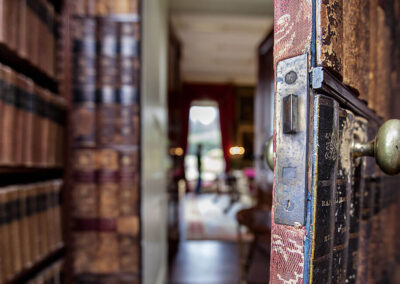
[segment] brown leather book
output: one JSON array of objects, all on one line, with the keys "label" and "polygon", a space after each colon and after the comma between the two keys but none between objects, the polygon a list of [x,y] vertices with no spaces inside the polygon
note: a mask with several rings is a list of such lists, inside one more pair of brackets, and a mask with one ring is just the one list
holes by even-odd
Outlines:
[{"label": "brown leather book", "polygon": [[4,0],[0,0],[0,42],[2,42],[2,43],[6,42],[6,29],[7,21],[6,14],[7,10],[5,4],[6,6],[6,1]]},{"label": "brown leather book", "polygon": [[39,38],[39,24],[40,20],[36,13],[38,9],[38,2],[35,0],[27,0],[27,4],[28,8],[26,11],[26,16],[27,30],[30,31],[26,33],[27,52],[29,61],[31,61],[34,65],[38,65],[39,59],[38,60]]},{"label": "brown leather book", "polygon": [[71,11],[72,15],[77,16],[83,16],[87,14],[88,13],[87,8],[87,0],[82,0],[78,1],[74,0],[76,1],[71,1]]},{"label": "brown leather book", "polygon": [[38,205],[39,207],[38,198],[39,193],[37,184],[29,184],[24,187],[24,189],[27,193],[28,202],[27,203],[29,220],[28,223],[30,235],[30,245],[32,261],[34,263],[40,260],[40,249],[39,222],[39,218]]},{"label": "brown leather book", "polygon": [[31,233],[29,229],[29,223],[28,225],[29,220],[28,199],[28,194],[26,190],[25,191],[25,186],[19,186],[18,188],[20,216],[20,237],[21,241],[22,263],[24,268],[29,268],[32,264],[31,248],[30,247],[31,243],[30,236]]},{"label": "brown leather book", "polygon": [[113,14],[138,14],[138,2],[140,1],[134,0],[121,0],[117,1],[108,1],[113,4],[113,10],[112,8]]},{"label": "brown leather book", "polygon": [[57,127],[56,116],[57,109],[56,98],[55,100],[56,95],[52,93],[50,93],[49,99],[48,110],[47,121],[48,119],[48,133],[47,160],[46,162],[47,166],[54,166],[55,164],[55,154],[57,145],[56,136]]},{"label": "brown leather book", "polygon": [[48,31],[47,29],[45,20],[47,16],[47,12],[45,2],[44,0],[35,0],[37,9],[35,12],[35,15],[37,19],[37,27],[38,35],[37,33],[38,40],[37,42],[38,46],[36,50],[37,54],[36,53],[35,58],[37,58],[37,61],[35,65],[40,69],[45,72],[45,63],[46,59],[45,56],[47,56],[48,36]]},{"label": "brown leather book", "polygon": [[97,163],[96,152],[93,150],[76,149],[73,154],[73,180],[71,200],[72,209],[71,214],[74,221],[73,245],[73,268],[76,274],[85,273],[92,273],[97,251],[97,236],[96,232],[91,231],[89,225],[94,223],[98,216],[98,193],[96,183],[96,177]]},{"label": "brown leather book", "polygon": [[50,106],[51,97],[51,93],[47,90],[43,90],[42,94],[44,99],[42,108],[43,110],[42,124],[41,133],[42,137],[40,138],[42,139],[41,144],[41,152],[40,164],[43,168],[48,166],[49,142],[49,128],[50,126],[49,113],[51,105]]},{"label": "brown leather book", "polygon": [[139,72],[138,65],[138,51],[139,33],[137,23],[120,23],[119,29],[118,72],[119,97],[116,123],[116,133],[114,136],[114,144],[131,145],[135,145],[138,143],[139,119],[138,94],[137,95],[138,85],[138,76]]},{"label": "brown leather book", "polygon": [[95,113],[96,105],[95,80],[96,37],[96,29],[95,20],[91,19],[74,19],[72,24],[73,44],[74,55],[73,62],[73,89],[73,106],[71,115],[72,123],[73,146],[87,146],[92,147],[96,145],[96,117]]},{"label": "brown leather book", "polygon": [[19,24],[18,29],[19,27],[18,34],[18,52],[19,56],[23,58],[27,58],[27,37],[26,32],[30,32],[28,24],[27,11],[28,7],[27,6],[27,1],[29,0],[17,0],[19,3]]},{"label": "brown leather book", "polygon": [[33,164],[36,168],[40,163],[40,154],[41,140],[42,138],[40,134],[42,123],[42,106],[43,100],[41,94],[40,96],[41,89],[39,86],[35,85],[34,86],[33,107],[34,111],[32,113],[32,119],[33,133],[34,133],[32,141],[32,147],[33,151],[32,156]]},{"label": "brown leather book", "polygon": [[117,224],[117,228],[119,239],[119,248],[120,266],[121,272],[128,273],[138,273],[139,271],[140,248],[139,235],[140,226],[139,217],[139,192],[138,163],[137,149],[132,151],[121,151],[119,156],[120,170],[119,176],[120,180],[120,192],[119,199],[120,213]]},{"label": "brown leather book", "polygon": [[97,84],[98,96],[96,112],[97,132],[97,141],[98,145],[108,145],[113,144],[115,133],[115,122],[118,109],[117,108],[117,89],[118,85],[117,76],[117,40],[118,26],[116,22],[105,20],[100,20],[97,22],[98,26],[98,38],[100,51],[97,60]]},{"label": "brown leather book", "polygon": [[[0,63],[0,126],[4,128],[4,108],[6,104],[6,98],[5,94],[6,90],[6,84],[4,76],[5,76],[4,70],[4,66]],[[5,135],[4,131],[0,131],[0,164],[2,164],[5,157],[4,141]]]},{"label": "brown leather book", "polygon": [[52,198],[52,207],[53,212],[52,212],[54,220],[54,242],[55,240],[54,247],[55,249],[60,248],[63,244],[62,212],[61,195],[61,190],[63,185],[63,181],[61,180],[55,180],[53,181],[52,182],[52,190],[51,194]]},{"label": "brown leather book", "polygon": [[18,47],[18,43],[19,13],[19,1],[13,0],[4,0],[6,3],[6,19],[7,23],[6,27],[7,39],[7,46],[11,49],[15,51],[17,51]]},{"label": "brown leather book", "polygon": [[116,150],[108,149],[97,150],[98,166],[99,167],[98,174],[99,207],[99,217],[100,223],[98,235],[99,240],[97,257],[95,263],[95,273],[102,274],[115,273],[119,272],[118,243],[118,237],[115,228],[105,231],[103,223],[113,224],[114,228],[119,214],[119,191],[118,178],[119,164],[118,153]]},{"label": "brown leather book", "polygon": [[24,166],[31,167],[33,164],[33,150],[34,131],[33,133],[34,128],[35,106],[34,102],[35,98],[34,89],[35,89],[33,81],[25,77],[25,101],[24,105],[25,113],[25,118],[24,122],[22,126],[23,132],[22,157],[22,162]]},{"label": "brown leather book", "polygon": [[140,243],[139,239],[140,238],[125,234],[119,234],[119,251],[120,269],[122,273],[129,273],[138,274],[140,271]]},{"label": "brown leather book", "polygon": [[1,278],[0,282],[4,282],[12,277],[12,254],[9,239],[10,220],[8,199],[8,195],[6,190],[3,187],[0,191],[0,253],[1,265],[0,270]]},{"label": "brown leather book", "polygon": [[46,211],[47,210],[46,197],[47,192],[46,191],[46,184],[44,183],[39,183],[35,186],[37,186],[37,194],[38,192],[37,199],[38,211],[39,231],[40,253],[40,258],[42,259],[47,256],[50,251],[49,248],[48,243],[48,227]]},{"label": "brown leather book", "polygon": [[49,253],[53,251],[54,251],[56,242],[55,237],[56,231],[53,207],[52,206],[52,201],[53,185],[52,181],[47,181],[43,183],[43,184],[45,195],[45,204],[46,208],[45,212],[47,227],[47,250]]},{"label": "brown leather book", "polygon": [[24,76],[20,74],[16,73],[15,78],[15,82],[14,91],[16,98],[15,118],[14,123],[15,123],[13,129],[15,137],[14,143],[14,161],[15,165],[21,165],[23,157],[23,147],[25,139],[23,130],[26,119],[26,112],[24,108],[25,102],[25,97],[26,81]]},{"label": "brown leather book", "polygon": [[21,271],[23,267],[22,260],[20,232],[20,212],[19,208],[18,187],[16,186],[9,186],[7,189],[9,204],[10,224],[9,237],[12,254],[13,258],[12,267],[13,276]]},{"label": "brown leather book", "polygon": [[66,115],[67,103],[63,97],[59,96],[54,96],[55,110],[54,109],[55,129],[55,133],[54,164],[55,166],[62,167],[64,164],[64,145]]},{"label": "brown leather book", "polygon": [[15,74],[12,69],[8,67],[3,65],[2,72],[2,78],[4,79],[3,94],[4,101],[2,117],[1,124],[2,133],[1,138],[1,145],[0,164],[8,166],[15,164],[14,157],[15,133],[14,129],[15,125],[16,100],[15,89]]}]

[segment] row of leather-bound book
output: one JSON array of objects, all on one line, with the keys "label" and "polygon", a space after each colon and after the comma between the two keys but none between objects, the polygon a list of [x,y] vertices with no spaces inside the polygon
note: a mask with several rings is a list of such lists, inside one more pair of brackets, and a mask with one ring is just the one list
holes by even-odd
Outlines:
[{"label": "row of leather-bound book", "polygon": [[61,260],[56,262],[42,271],[31,280],[27,283],[30,284],[60,284],[64,283],[63,270],[63,260]]},{"label": "row of leather-bound book", "polygon": [[63,243],[62,232],[60,192],[62,185],[62,180],[53,180],[39,183],[11,186],[0,188],[0,283],[6,283],[13,280],[20,273],[28,269],[61,247]]},{"label": "row of leather-bound book", "polygon": [[72,157],[73,169],[72,198],[71,196],[73,227],[73,244],[74,270],[78,278],[85,282],[86,274],[116,274],[121,273],[128,274],[135,278],[139,272],[140,250],[139,195],[138,150],[129,150],[103,149],[75,149]]},{"label": "row of leather-bound book", "polygon": [[138,145],[139,117],[138,85],[139,67],[138,53],[139,39],[139,28],[136,22],[118,22],[106,19],[95,19],[75,18],[72,23],[72,33],[74,45],[73,52],[73,71],[74,75],[72,81],[73,92],[72,123],[72,133],[74,146],[92,147],[96,146],[119,145]]},{"label": "row of leather-bound book", "polygon": [[[141,253],[140,249],[139,194],[139,96],[138,92],[139,70],[139,48],[140,28],[135,19],[120,21],[112,17],[88,17],[73,17],[71,24],[71,31],[73,43],[72,75],[72,111],[71,111],[73,178],[71,185],[71,199],[73,227],[72,232],[72,263],[74,276],[76,283],[140,283],[140,265]],[[99,15],[116,13],[121,10],[131,13],[136,11],[118,5],[136,5],[138,1],[106,1],[75,1],[75,8],[80,4],[83,12],[74,12],[83,15]]]},{"label": "row of leather-bound book", "polygon": [[38,86],[30,79],[22,75],[17,73],[7,66],[0,64],[0,166],[50,167],[59,167],[63,165],[64,126],[65,122],[66,100]]},{"label": "row of leather-bound book", "polygon": [[72,6],[72,14],[82,16],[102,16],[120,14],[138,14],[139,7],[138,6],[139,0],[74,0]]},{"label": "row of leather-bound book", "polygon": [[53,5],[46,0],[0,0],[0,41],[10,49],[14,51],[21,57],[29,61],[48,75],[54,77],[56,74],[56,38],[58,21],[59,21]]}]

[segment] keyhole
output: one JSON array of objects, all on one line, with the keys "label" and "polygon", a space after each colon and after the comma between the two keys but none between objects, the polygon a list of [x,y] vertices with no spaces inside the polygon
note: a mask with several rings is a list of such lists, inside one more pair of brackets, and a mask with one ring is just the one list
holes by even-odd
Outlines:
[{"label": "keyhole", "polygon": [[290,201],[292,200],[287,200],[285,206],[285,210],[290,212],[291,211],[294,209],[294,202]]}]

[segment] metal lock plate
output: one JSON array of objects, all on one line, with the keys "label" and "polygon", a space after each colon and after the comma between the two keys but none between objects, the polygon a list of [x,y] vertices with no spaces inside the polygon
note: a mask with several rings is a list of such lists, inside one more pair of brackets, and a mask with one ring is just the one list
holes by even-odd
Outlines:
[{"label": "metal lock plate", "polygon": [[276,148],[274,200],[274,219],[275,223],[288,225],[305,224],[305,217],[307,181],[306,177],[307,171],[307,127],[309,92],[307,60],[307,54],[280,61],[277,66],[277,71],[276,80],[277,84],[276,105],[276,119],[275,123],[276,135]]}]

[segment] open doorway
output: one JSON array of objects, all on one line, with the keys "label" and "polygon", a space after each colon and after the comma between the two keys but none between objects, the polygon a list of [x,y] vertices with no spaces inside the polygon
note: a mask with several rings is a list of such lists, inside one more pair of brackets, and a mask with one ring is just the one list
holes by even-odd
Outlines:
[{"label": "open doorway", "polygon": [[[176,227],[168,232],[179,232],[179,245],[175,245],[177,254],[170,261],[170,283],[268,283],[270,223],[271,188],[269,180],[272,176],[262,162],[265,142],[271,132],[272,110],[271,97],[274,93],[271,88],[272,72],[266,74],[258,64],[264,53],[268,53],[268,60],[272,58],[271,37],[266,37],[272,31],[272,1],[248,1],[234,0],[229,6],[218,0],[203,6],[197,1],[183,1],[175,0],[170,3],[169,76],[169,132],[173,178],[177,194],[169,193],[171,210],[175,215],[171,223]],[[272,61],[263,62],[273,71]]]}]

